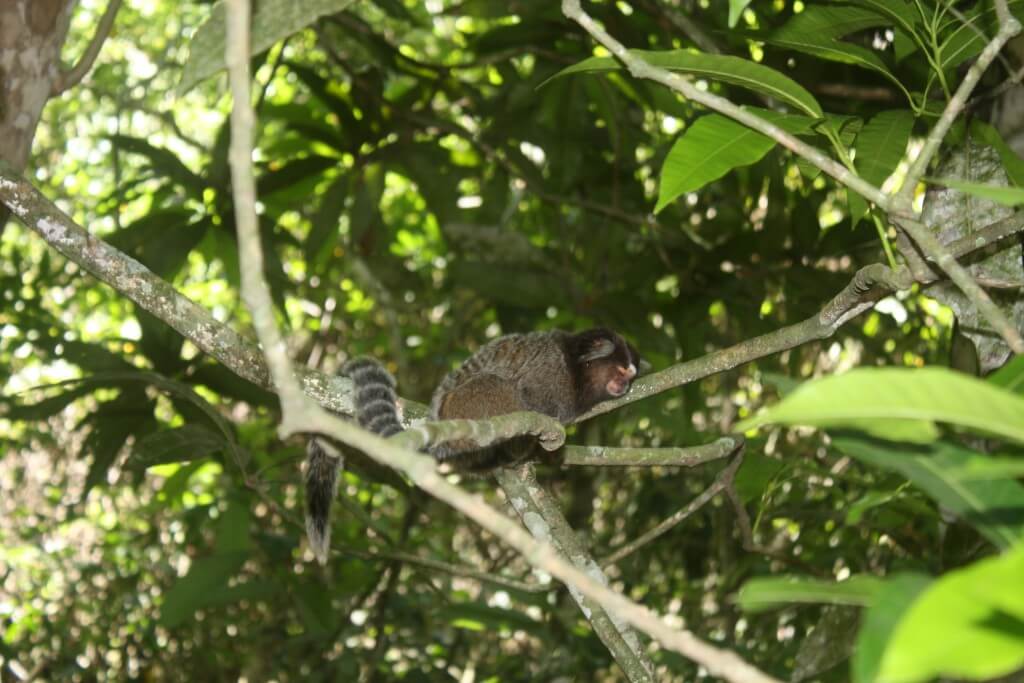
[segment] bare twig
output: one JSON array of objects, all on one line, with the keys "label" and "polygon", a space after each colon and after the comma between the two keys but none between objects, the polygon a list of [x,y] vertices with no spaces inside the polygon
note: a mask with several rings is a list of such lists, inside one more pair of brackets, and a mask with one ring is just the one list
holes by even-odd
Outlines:
[{"label": "bare twig", "polygon": [[58,96],[66,90],[78,84],[90,70],[113,26],[118,11],[123,0],[109,0],[107,7],[89,44],[77,63],[69,69],[63,71],[54,81],[51,87],[51,96]]},{"label": "bare twig", "polygon": [[602,559],[601,564],[606,567],[616,563],[627,557],[665,533],[686,519],[727,488],[732,482],[739,467],[742,463],[742,449],[732,462],[718,474],[712,484],[683,508],[661,522],[653,528],[615,550],[606,557]]}]

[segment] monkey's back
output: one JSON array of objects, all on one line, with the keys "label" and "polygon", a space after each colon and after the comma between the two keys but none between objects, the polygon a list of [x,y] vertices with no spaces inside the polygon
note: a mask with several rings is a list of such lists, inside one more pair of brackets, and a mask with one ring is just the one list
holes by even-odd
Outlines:
[{"label": "monkey's back", "polygon": [[459,417],[487,417],[518,410],[535,410],[565,422],[574,418],[573,379],[567,365],[565,343],[569,335],[563,331],[553,330],[503,336],[487,344],[445,377],[434,392],[431,403],[431,414],[434,419],[449,419]]}]

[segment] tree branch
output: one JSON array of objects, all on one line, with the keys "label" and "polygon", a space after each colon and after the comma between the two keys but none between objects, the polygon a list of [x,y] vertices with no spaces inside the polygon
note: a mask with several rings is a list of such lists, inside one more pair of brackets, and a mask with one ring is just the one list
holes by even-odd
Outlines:
[{"label": "tree branch", "polygon": [[230,155],[243,277],[243,293],[252,313],[256,329],[281,398],[283,434],[298,432],[322,433],[361,450],[380,462],[405,472],[417,486],[452,506],[521,552],[530,563],[549,572],[583,595],[599,603],[615,615],[652,635],[664,645],[702,664],[713,674],[735,681],[774,681],[770,677],[745,662],[733,653],[719,650],[688,633],[672,629],[655,614],[626,598],[564,560],[550,544],[538,542],[511,520],[440,476],[432,459],[399,447],[350,423],[341,421],[313,404],[301,391],[290,369],[284,343],[275,325],[268,288],[262,278],[262,261],[255,212],[255,193],[251,166],[253,114],[249,99],[248,51],[249,39],[249,0],[227,0],[227,27],[226,58],[233,99]]},{"label": "tree branch", "polygon": [[537,437],[537,443],[546,451],[556,450],[564,444],[565,436],[564,428],[557,420],[537,412],[523,411],[478,420],[460,419],[438,421],[413,424],[404,431],[394,435],[390,440],[398,445],[413,450],[423,450],[431,445],[456,440],[468,440],[482,448],[501,443],[516,437],[528,435]]},{"label": "tree branch", "polygon": [[[579,570],[606,585],[608,580],[568,523],[558,505],[538,482],[532,464],[525,464],[515,468],[498,470],[495,475],[507,498],[535,539],[550,543]],[[599,637],[606,646],[631,682],[654,680],[654,668],[636,632],[627,624],[610,616],[600,603],[580,593],[568,584],[570,594]]]},{"label": "tree branch", "polygon": [[631,52],[581,9],[580,0],[562,0],[563,15],[577,23],[627,67],[632,76],[661,83],[691,100],[729,117],[774,140],[779,144],[797,154],[822,171],[887,211],[892,205],[892,198],[819,150],[749,111],[741,108],[725,98],[699,89],[686,77],[652,65]]},{"label": "tree branch", "polygon": [[639,467],[670,466],[693,467],[726,457],[735,452],[744,442],[741,436],[727,436],[705,445],[682,448],[622,448],[591,446],[564,446],[561,451],[563,455],[562,465],[610,467]]},{"label": "tree branch", "polygon": [[107,7],[89,44],[77,63],[69,69],[63,71],[54,81],[51,87],[51,97],[55,97],[79,83],[90,70],[103,44],[109,35],[123,0],[109,0]]},{"label": "tree branch", "polygon": [[960,85],[946,106],[939,119],[929,132],[921,151],[911,164],[907,173],[899,196],[904,206],[909,208],[917,186],[953,123],[962,112],[967,101],[984,72],[999,53],[1004,45],[1021,30],[1021,24],[1008,12],[1005,19],[1001,17],[1000,26],[995,37],[989,42],[965,75]]}]

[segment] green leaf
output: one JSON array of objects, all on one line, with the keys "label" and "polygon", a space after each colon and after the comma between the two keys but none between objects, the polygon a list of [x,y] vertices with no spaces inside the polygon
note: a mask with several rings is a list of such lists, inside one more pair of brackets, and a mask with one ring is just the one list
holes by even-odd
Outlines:
[{"label": "green leaf", "polygon": [[901,491],[897,489],[886,491],[869,491],[863,496],[849,505],[846,509],[845,523],[851,525],[855,525],[859,523],[867,511],[886,504],[900,496]]},{"label": "green leaf", "polygon": [[746,7],[750,4],[751,0],[729,0],[729,4],[728,27],[731,29],[735,27],[739,19]]},{"label": "green leaf", "polygon": [[[257,2],[251,22],[252,34],[249,56],[259,54],[277,42],[306,27],[322,16],[342,11],[352,4],[355,0],[292,0],[288,2]],[[222,0],[214,6],[209,19],[197,30],[189,46],[189,57],[183,69],[177,90],[178,94],[184,94],[199,82],[225,68],[224,58],[226,33],[224,4]]]},{"label": "green leaf", "polygon": [[545,629],[544,625],[520,611],[489,606],[484,603],[454,603],[447,606],[440,611],[439,618],[450,622],[454,625],[469,630],[493,632],[502,629],[519,629],[538,635],[544,634]]},{"label": "green leaf", "polygon": [[842,375],[827,377],[809,382],[777,404],[737,425],[740,431],[771,423],[793,425],[854,428],[882,438],[929,443],[938,436],[935,422],[944,422],[1024,443],[1024,399],[978,379],[945,368],[928,367],[919,369],[895,368],[860,368]]},{"label": "green leaf", "polygon": [[878,113],[867,122],[856,137],[855,143],[857,152],[855,164],[862,178],[879,187],[895,170],[904,155],[914,122],[913,116],[909,110],[890,110]]},{"label": "green leaf", "polygon": [[133,448],[133,454],[139,464],[144,467],[151,467],[156,465],[205,459],[218,451],[228,450],[229,445],[223,436],[201,425],[187,424],[180,427],[153,432],[140,439]]},{"label": "green leaf", "polygon": [[800,577],[769,577],[752,579],[746,582],[736,598],[736,602],[743,609],[749,612],[756,612],[796,603],[849,605],[860,606],[867,606],[882,586],[882,581],[874,576],[853,576],[846,581],[838,582],[825,581]]},{"label": "green leaf", "polygon": [[[630,50],[631,54],[654,66],[731,84],[767,95],[790,106],[811,117],[818,119],[823,117],[822,109],[812,94],[790,78],[773,69],[747,59],[724,55],[713,55],[687,50],[657,51]],[[580,73],[599,73],[623,70],[622,64],[613,57],[592,57],[560,71],[549,79]]]},{"label": "green leaf", "polygon": [[791,19],[781,27],[767,36],[757,37],[769,44],[802,52],[826,60],[853,65],[880,73],[893,83],[910,98],[902,83],[890,70],[878,53],[860,46],[839,40],[844,36],[870,28],[888,25],[889,20],[872,10],[854,6],[836,6],[812,5]]},{"label": "green leaf", "polygon": [[925,178],[928,182],[945,186],[973,196],[992,201],[1010,207],[1024,205],[1024,187],[1007,187],[968,182],[952,178]]},{"label": "green leaf", "polygon": [[142,156],[149,160],[151,166],[159,176],[170,178],[187,191],[193,198],[201,200],[207,184],[203,178],[193,172],[171,151],[154,145],[145,139],[118,134],[110,136],[110,140],[115,147],[123,151]]},{"label": "green leaf", "polygon": [[920,20],[920,16],[907,0],[852,0],[854,4],[870,10],[884,17],[891,22],[894,27],[902,29],[906,34],[918,38],[917,24]]},{"label": "green leaf", "polygon": [[248,506],[237,500],[232,500],[227,507],[217,519],[215,546],[220,554],[228,554],[238,552],[248,553],[252,546],[250,534],[250,512]]},{"label": "green leaf", "polygon": [[237,573],[248,556],[248,552],[232,552],[197,559],[193,562],[185,576],[181,577],[166,593],[161,606],[159,620],[161,625],[167,628],[172,628],[184,622],[197,610],[218,603],[216,595],[227,589],[228,580]]},{"label": "green leaf", "polygon": [[[896,169],[903,157],[913,126],[913,116],[908,110],[889,110],[875,115],[858,133],[855,141],[856,151],[855,165],[860,176],[875,186],[880,186]],[[848,188],[847,193],[852,224],[855,225],[867,214],[868,206],[865,200]]]},{"label": "green leaf", "polygon": [[931,577],[912,573],[889,576],[876,594],[863,618],[851,664],[853,683],[874,683],[879,680],[878,673],[882,658],[893,631],[907,610],[918,596],[932,581]]},{"label": "green leaf", "polygon": [[994,385],[1016,393],[1024,393],[1024,355],[1019,355],[1013,357],[1002,367],[987,377],[986,381]]},{"label": "green leaf", "polygon": [[896,626],[882,656],[878,679],[894,683],[912,683],[940,677],[977,680],[988,679],[1011,673],[1024,665],[1024,589],[1024,544],[1002,555],[977,562],[965,568],[950,572],[931,584],[910,607]]},{"label": "green leaf", "polygon": [[1015,186],[1024,187],[1024,160],[1011,148],[1004,141],[996,128],[978,119],[973,119],[970,125],[971,134],[995,149],[999,155],[1009,179]]},{"label": "green leaf", "polygon": [[[733,120],[718,114],[710,114],[699,119],[682,133],[670,150],[662,166],[659,184],[659,196],[655,212],[659,212],[681,195],[695,190],[721,177],[734,168],[746,166],[759,160],[776,145],[773,140]],[[756,109],[758,114],[791,133],[807,132],[814,120],[804,117],[776,115]]]},{"label": "green leaf", "polygon": [[833,440],[834,446],[842,452],[876,467],[899,472],[934,500],[947,508],[973,527],[997,547],[1006,548],[1024,538],[1024,486],[1011,479],[980,480],[962,476],[962,472],[971,468],[976,459],[983,456],[950,443],[939,442],[927,448],[908,448],[897,444],[846,437]]}]

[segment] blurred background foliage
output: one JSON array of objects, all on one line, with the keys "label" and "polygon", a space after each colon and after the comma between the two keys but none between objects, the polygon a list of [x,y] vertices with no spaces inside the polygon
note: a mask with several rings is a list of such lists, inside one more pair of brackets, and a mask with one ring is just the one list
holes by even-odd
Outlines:
[{"label": "blurred background foliage", "polygon": [[[615,74],[548,78],[594,53],[591,40],[552,3],[378,0],[351,4],[253,58],[260,130],[256,161],[267,275],[295,362],[332,372],[354,354],[376,355],[396,373],[403,397],[424,402],[443,374],[487,340],[511,331],[605,325],[623,332],[658,370],[810,317],[863,265],[885,259],[872,221],[851,221],[845,191],[777,151],[653,212],[661,164],[675,139],[704,112],[655,85]],[[621,674],[562,586],[528,592],[403,560],[398,552],[536,582],[524,560],[440,503],[371,470],[346,472],[333,524],[335,555],[324,570],[312,563],[301,529],[301,442],[277,440],[275,397],[233,375],[158,321],[62,258],[14,222],[0,243],[0,352],[5,400],[0,469],[0,654],[8,670],[51,680],[620,680]],[[721,499],[608,571],[616,588],[772,673],[844,681],[856,612],[810,604],[745,615],[732,598],[749,577],[795,572],[826,579],[907,570],[933,575],[994,552],[974,528],[949,516],[900,474],[848,459],[818,433],[783,428],[751,440],[737,484],[767,554],[742,550],[733,511]],[[127,1],[89,79],[47,106],[28,175],[80,225],[141,261],[228,324],[245,331],[250,321],[238,294],[239,272],[226,156],[228,99],[223,73],[177,93],[191,38],[212,10],[209,2]],[[678,446],[710,442],[769,400],[811,377],[862,365],[915,366],[946,363],[952,324],[950,311],[917,291],[882,302],[836,335],[641,402],[579,426],[572,440],[586,444]],[[588,7],[626,45],[661,50],[692,46],[679,21],[691,21],[725,52],[772,65],[812,91],[828,112],[864,121],[885,110],[908,107],[899,88],[876,71],[814,59],[758,40],[806,10],[803,2],[754,1],[729,25],[730,3],[636,0]],[[711,484],[721,464],[697,469],[541,467],[571,522],[598,558],[658,523]],[[910,91],[926,92],[928,65],[923,54],[896,57],[866,29],[849,40],[876,49]],[[76,12],[65,53],[81,52],[104,5],[84,0]],[[656,652],[660,680],[694,680],[697,668],[672,653]],[[740,104],[764,104],[750,91],[708,84]],[[502,506],[489,479],[464,483]]]}]

